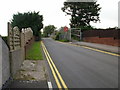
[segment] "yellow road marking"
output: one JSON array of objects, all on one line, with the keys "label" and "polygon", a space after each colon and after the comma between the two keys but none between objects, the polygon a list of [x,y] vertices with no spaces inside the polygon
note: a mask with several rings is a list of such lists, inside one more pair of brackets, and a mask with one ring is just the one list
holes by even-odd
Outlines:
[{"label": "yellow road marking", "polygon": [[67,86],[63,80],[61,76],[54,63],[47,50],[43,42],[42,41],[43,48],[44,48],[46,53],[48,56],[48,57],[54,68],[62,84],[65,89],[66,90],[68,90]]},{"label": "yellow road marking", "polygon": [[103,51],[98,49],[92,48],[85,46],[81,46],[81,47],[89,49],[100,52],[108,54],[115,56],[120,56],[119,54],[111,53],[112,52]]},{"label": "yellow road marking", "polygon": [[47,51],[48,56],[56,72],[64,88],[67,89],[67,87],[60,74],[52,60],[52,59],[49,54],[45,46],[44,46],[46,51]]},{"label": "yellow road marking", "polygon": [[59,89],[60,90],[62,90],[62,88],[58,79],[52,66],[50,62],[46,52],[43,46],[43,45],[42,43],[43,50],[47,59],[48,63],[50,67],[55,80],[57,85]]},{"label": "yellow road marking", "polygon": [[57,42],[65,44],[68,44],[74,46],[81,47],[92,50],[99,52],[105,53],[111,55],[116,56],[120,56],[119,54],[117,54],[105,51],[93,48],[86,46],[82,46],[73,44],[62,42],[57,41]]}]

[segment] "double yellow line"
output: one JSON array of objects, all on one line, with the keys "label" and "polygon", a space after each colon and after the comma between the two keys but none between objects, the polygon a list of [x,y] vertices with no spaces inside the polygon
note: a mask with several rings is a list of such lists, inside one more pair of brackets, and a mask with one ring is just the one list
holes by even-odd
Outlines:
[{"label": "double yellow line", "polygon": [[[59,89],[59,90],[62,90],[62,86],[63,86],[63,87],[65,90],[68,90],[67,86],[61,76],[53,61],[49,54],[43,42],[41,42],[41,45],[42,45],[43,51],[44,51],[47,61],[50,67],[51,70],[52,72],[53,76]],[[62,83],[60,84],[60,82]],[[62,84],[62,85],[61,85]]]}]

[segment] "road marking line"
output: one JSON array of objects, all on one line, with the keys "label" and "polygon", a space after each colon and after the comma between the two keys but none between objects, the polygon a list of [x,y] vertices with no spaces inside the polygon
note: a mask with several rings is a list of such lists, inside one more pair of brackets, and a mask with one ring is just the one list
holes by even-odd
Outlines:
[{"label": "road marking line", "polygon": [[51,70],[54,78],[59,89],[60,90],[62,90],[62,88],[58,79],[52,66],[46,52],[44,48],[43,43],[42,44],[43,50],[45,54],[47,60]]},{"label": "road marking line", "polygon": [[74,46],[81,47],[92,50],[99,52],[105,53],[111,55],[116,56],[120,56],[119,54],[117,54],[105,51],[93,48],[87,46],[83,46],[72,44],[63,42],[55,41],[57,42],[65,44],[68,44]]},{"label": "road marking line", "polygon": [[60,74],[52,60],[52,59],[49,54],[45,46],[44,46],[49,58],[57,74],[64,88],[68,88],[67,87]]},{"label": "road marking line", "polygon": [[81,47],[89,49],[100,52],[108,54],[115,56],[120,56],[119,54],[111,53],[112,52],[103,51],[98,49],[92,48],[85,46],[81,46]]},{"label": "road marking line", "polygon": [[53,90],[52,87],[53,89],[52,85],[51,81],[50,83],[49,81],[48,84],[49,90]]},{"label": "road marking line", "polygon": [[65,89],[66,90],[68,90],[67,86],[63,80],[57,68],[54,63],[47,50],[43,42],[42,41],[43,46],[45,49],[50,60],[50,61],[52,64],[60,80],[62,84]]}]

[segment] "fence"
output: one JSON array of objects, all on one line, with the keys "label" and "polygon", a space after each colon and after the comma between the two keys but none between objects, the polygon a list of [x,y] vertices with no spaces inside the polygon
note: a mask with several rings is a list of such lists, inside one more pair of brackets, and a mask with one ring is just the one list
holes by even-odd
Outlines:
[{"label": "fence", "polygon": [[9,22],[8,25],[8,45],[6,45],[6,44],[2,39],[0,36],[0,89],[2,89],[2,87],[6,87],[6,85],[10,80],[8,79],[13,78],[14,78],[14,76],[18,70],[19,70],[22,63],[25,58],[25,47],[32,41],[30,40],[34,40],[33,37],[33,33],[31,28],[28,28],[22,29],[21,33],[18,27],[16,27],[12,28],[11,24]]},{"label": "fence", "polygon": [[27,43],[28,45],[28,43],[33,37],[33,32],[31,28],[24,28],[26,29],[22,29],[23,38],[21,39],[25,39],[22,41],[24,41],[23,43],[24,47]]},{"label": "fence", "polygon": [[22,63],[25,58],[25,46],[30,42],[33,37],[33,33],[31,28],[28,28],[22,29],[21,33],[18,27],[16,27],[12,28],[11,24],[9,22],[8,25],[8,41],[10,52],[10,62],[11,66],[10,64],[11,68],[11,70],[10,70],[13,77],[19,69]]},{"label": "fence", "polygon": [[10,49],[10,51],[14,50],[18,50],[19,49],[22,47],[23,47],[27,44],[29,43],[27,42],[31,42],[30,41],[33,37],[33,32],[31,28],[26,28],[21,30],[23,31],[21,33],[18,27],[14,27],[13,30],[10,24],[9,22],[8,24],[8,42]]},{"label": "fence", "polygon": [[82,40],[82,34],[81,29],[77,28],[71,28],[71,37],[74,39],[78,40]]},{"label": "fence", "polygon": [[10,50],[15,50],[20,49],[21,45],[20,46],[21,42],[20,44],[21,40],[20,42],[21,38],[20,40],[21,36],[20,38],[20,32],[18,27],[14,27],[13,30],[10,25],[11,24],[7,24],[9,25],[8,35],[9,43]]}]

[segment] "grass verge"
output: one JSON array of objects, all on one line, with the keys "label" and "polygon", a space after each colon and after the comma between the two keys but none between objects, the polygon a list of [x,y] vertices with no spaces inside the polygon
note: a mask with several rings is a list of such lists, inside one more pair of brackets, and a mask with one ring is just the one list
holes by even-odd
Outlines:
[{"label": "grass verge", "polygon": [[65,42],[69,42],[69,40],[61,39],[63,40],[59,40],[57,41]]},{"label": "grass verge", "polygon": [[27,60],[43,60],[42,51],[41,47],[41,43],[39,42],[34,42],[30,49],[28,51],[26,57]]}]

